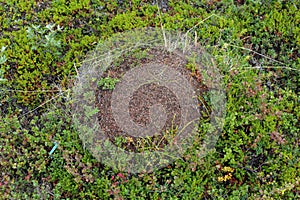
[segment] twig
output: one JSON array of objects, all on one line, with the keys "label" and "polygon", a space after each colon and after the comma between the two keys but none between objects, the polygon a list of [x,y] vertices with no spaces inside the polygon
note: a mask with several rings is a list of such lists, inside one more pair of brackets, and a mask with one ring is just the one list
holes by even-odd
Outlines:
[{"label": "twig", "polygon": [[31,93],[39,93],[43,92],[47,93],[48,92],[50,93],[59,92],[63,91],[64,92],[69,90],[31,90],[33,91],[27,90],[15,90],[7,89],[9,90],[3,89],[5,90],[1,89],[0,91],[15,92]]},{"label": "twig", "polygon": [[75,63],[74,61],[74,66],[77,76],[79,76],[79,73]]},{"label": "twig", "polygon": [[239,46],[226,43],[225,45],[224,43],[225,48],[227,46],[231,46],[237,48],[249,51],[256,54],[268,59],[269,59],[275,62],[279,63],[283,65],[285,65],[284,63],[276,60],[270,57],[264,55],[258,52],[252,50],[248,48],[242,47]]},{"label": "twig", "polygon": [[[285,69],[289,70],[298,71],[300,72],[300,70],[294,68],[283,66],[261,66],[257,67],[246,67],[242,69],[262,69],[260,68],[269,69]],[[240,69],[236,67],[232,68],[228,71],[231,71],[235,69]]]},{"label": "twig", "polygon": [[203,23],[207,20],[214,16],[215,16],[223,20],[225,20],[223,18],[215,14],[213,14],[204,19],[199,22],[187,31],[186,34],[187,35],[190,31],[198,26],[202,23]]},{"label": "twig", "polygon": [[32,110],[18,117],[19,118],[24,117],[26,115],[31,113],[35,111],[39,108],[50,102],[63,94],[62,92],[61,94],[59,94],[44,102]]}]

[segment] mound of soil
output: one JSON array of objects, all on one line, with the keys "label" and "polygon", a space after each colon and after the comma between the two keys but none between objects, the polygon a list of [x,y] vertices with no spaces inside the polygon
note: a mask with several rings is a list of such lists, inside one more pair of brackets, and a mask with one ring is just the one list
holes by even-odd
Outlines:
[{"label": "mound of soil", "polygon": [[[181,114],[181,107],[174,93],[167,88],[153,83],[143,85],[137,90],[134,93],[131,98],[129,105],[129,110],[130,116],[135,123],[144,126],[148,124],[150,120],[150,107],[158,102],[163,106],[167,115],[167,120],[159,135],[152,136],[154,141],[160,141],[159,145],[162,149],[163,145],[167,145],[167,141],[163,138],[163,134],[168,130],[176,128],[180,124]],[[112,65],[103,73],[102,77],[118,78],[121,81],[116,84],[122,84],[122,76],[129,70],[134,67],[143,67],[143,65],[153,63],[165,65],[176,70],[186,78],[194,89],[197,96],[200,95],[208,90],[207,86],[202,83],[201,76],[197,70],[193,73],[188,69],[186,67],[187,61],[179,55],[158,49],[146,49],[146,56],[140,57],[133,55],[126,56],[121,63],[116,66]],[[113,143],[116,136],[127,136],[133,141],[140,140],[141,138],[132,137],[129,133],[123,132],[118,126],[113,116],[111,106],[111,102],[113,90],[105,90],[99,87],[96,96],[96,100],[99,111],[98,117],[101,128]],[[132,151],[138,151],[133,142],[128,141],[128,144],[124,145],[124,149]],[[198,106],[199,112],[204,111],[204,105],[200,102],[198,102]]]}]

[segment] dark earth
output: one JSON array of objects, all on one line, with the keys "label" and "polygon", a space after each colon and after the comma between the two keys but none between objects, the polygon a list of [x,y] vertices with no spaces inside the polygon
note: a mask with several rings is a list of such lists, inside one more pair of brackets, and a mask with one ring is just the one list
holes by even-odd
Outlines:
[{"label": "dark earth", "polygon": [[[169,143],[163,136],[167,131],[176,129],[180,123],[181,109],[178,101],[174,93],[167,88],[153,83],[142,85],[131,98],[129,105],[129,112],[131,117],[134,122],[142,126],[148,124],[150,120],[149,111],[151,106],[156,103],[160,103],[164,108],[167,114],[167,120],[160,134],[152,136],[151,141],[161,148]],[[153,63],[166,65],[181,73],[190,83],[196,93],[197,97],[201,97],[208,90],[207,86],[202,83],[201,76],[197,69],[193,72],[186,67],[188,61],[178,54],[165,51],[155,48],[157,49],[143,49],[147,53],[142,56],[132,55],[127,55],[120,64],[112,65],[103,73],[102,77],[118,78],[121,81],[116,84],[122,84],[122,76],[133,67],[143,67],[144,64],[149,64]],[[111,101],[113,90],[105,90],[99,87],[96,94],[97,99],[96,100],[98,109],[99,109],[98,117],[101,128],[110,139],[113,142],[115,142],[115,137],[119,136],[123,136],[130,139],[127,143],[122,146],[125,149],[131,151],[139,151],[135,145],[138,140],[143,140],[143,138],[137,138],[130,136],[130,133],[123,132],[118,126],[112,115]],[[198,99],[198,108],[200,113],[205,112],[204,105]]]}]

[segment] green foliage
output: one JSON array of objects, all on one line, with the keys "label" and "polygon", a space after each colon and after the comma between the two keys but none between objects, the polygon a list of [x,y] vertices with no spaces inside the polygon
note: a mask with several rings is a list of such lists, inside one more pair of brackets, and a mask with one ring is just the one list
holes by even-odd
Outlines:
[{"label": "green foliage", "polygon": [[96,84],[104,90],[112,90],[116,87],[115,86],[120,80],[116,78],[112,78],[108,76],[108,77],[102,78],[97,82],[98,83]]},{"label": "green foliage", "polygon": [[7,59],[6,56],[5,54],[4,56],[4,52],[6,48],[6,46],[2,46],[0,53],[0,64],[1,64],[5,63]]},{"label": "green foliage", "polygon": [[7,80],[3,78],[3,74],[4,74],[2,70],[0,68],[0,82],[6,81]]},{"label": "green foliage", "polygon": [[[7,59],[5,54],[4,53],[4,52],[6,48],[5,46],[2,46],[0,53],[0,65],[5,63]],[[4,73],[0,67],[0,82],[6,81],[7,80],[3,78]]]},{"label": "green foliage", "polygon": [[[152,5],[152,1],[133,0],[115,1],[84,0],[24,1],[9,0],[0,2],[0,145],[1,153],[0,166],[1,172],[0,195],[4,199],[212,199],[297,199],[299,195],[299,162],[300,102],[299,98],[300,72],[300,17],[298,1],[221,1],[211,0],[183,1],[175,0],[169,1],[166,9]],[[160,27],[161,24],[166,29],[175,29],[190,33],[198,45],[204,46],[213,57],[223,76],[227,99],[225,125],[214,150],[210,151],[206,157],[199,158],[201,143],[207,131],[211,128],[208,117],[202,120],[199,127],[199,139],[194,142],[182,158],[164,168],[149,174],[135,174],[115,171],[99,163],[83,145],[77,132],[74,128],[70,111],[72,104],[68,91],[72,85],[79,67],[87,52],[93,49],[99,41],[105,39],[116,32],[149,26]],[[153,138],[135,141],[138,150],[153,150],[159,145]],[[113,89],[119,80],[109,77],[99,80],[98,85],[104,89]],[[117,146],[126,146],[130,138],[115,138]],[[195,72],[194,60],[190,60],[187,66],[191,71]],[[136,59],[147,57],[146,52],[136,52]],[[99,110],[85,110],[88,117],[95,115]],[[53,141],[59,144],[50,158],[49,153],[53,147]],[[198,97],[208,102],[207,109],[211,106],[208,96]]]},{"label": "green foliage", "polygon": [[[27,28],[26,33],[27,31],[27,36],[30,40],[31,48],[31,50],[36,50],[39,48],[44,48],[54,54],[58,55],[62,54],[59,51],[61,47],[61,45],[60,41],[56,39],[57,32],[62,31],[62,28],[58,25],[56,30],[54,30],[55,25],[49,24],[45,27],[41,28],[38,24],[37,26],[33,25],[32,26]],[[53,48],[52,52],[51,48]]]}]

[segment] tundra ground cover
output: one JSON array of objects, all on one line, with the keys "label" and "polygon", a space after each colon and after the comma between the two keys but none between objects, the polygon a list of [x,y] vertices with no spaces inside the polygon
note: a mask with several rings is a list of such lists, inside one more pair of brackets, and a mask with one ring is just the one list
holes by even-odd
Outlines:
[{"label": "tundra ground cover", "polygon": [[[0,196],[4,199],[131,199],[297,199],[299,195],[299,163],[300,102],[299,98],[300,42],[300,3],[296,1],[217,1],[213,0],[189,1],[180,1],[174,0],[167,3],[159,3],[160,9],[151,1],[136,0],[132,1],[60,0],[52,1],[11,0],[0,2],[0,91],[1,118],[0,123],[1,144],[0,177]],[[198,144],[193,144],[191,149],[180,159],[162,169],[150,173],[138,174],[116,171],[100,163],[85,149],[73,124],[69,110],[72,105],[71,89],[86,53],[95,48],[99,42],[105,40],[115,33],[143,27],[161,27],[186,32],[190,30],[199,45],[205,47],[214,58],[218,67],[222,73],[226,87],[227,99],[225,124],[214,150],[199,161],[195,152]],[[117,138],[117,142],[122,146],[132,141],[131,139]],[[204,132],[208,129],[207,122],[203,121],[198,132]],[[54,141],[58,144],[57,149],[49,157],[49,153],[55,145]],[[193,64],[187,66],[192,70]]]}]

